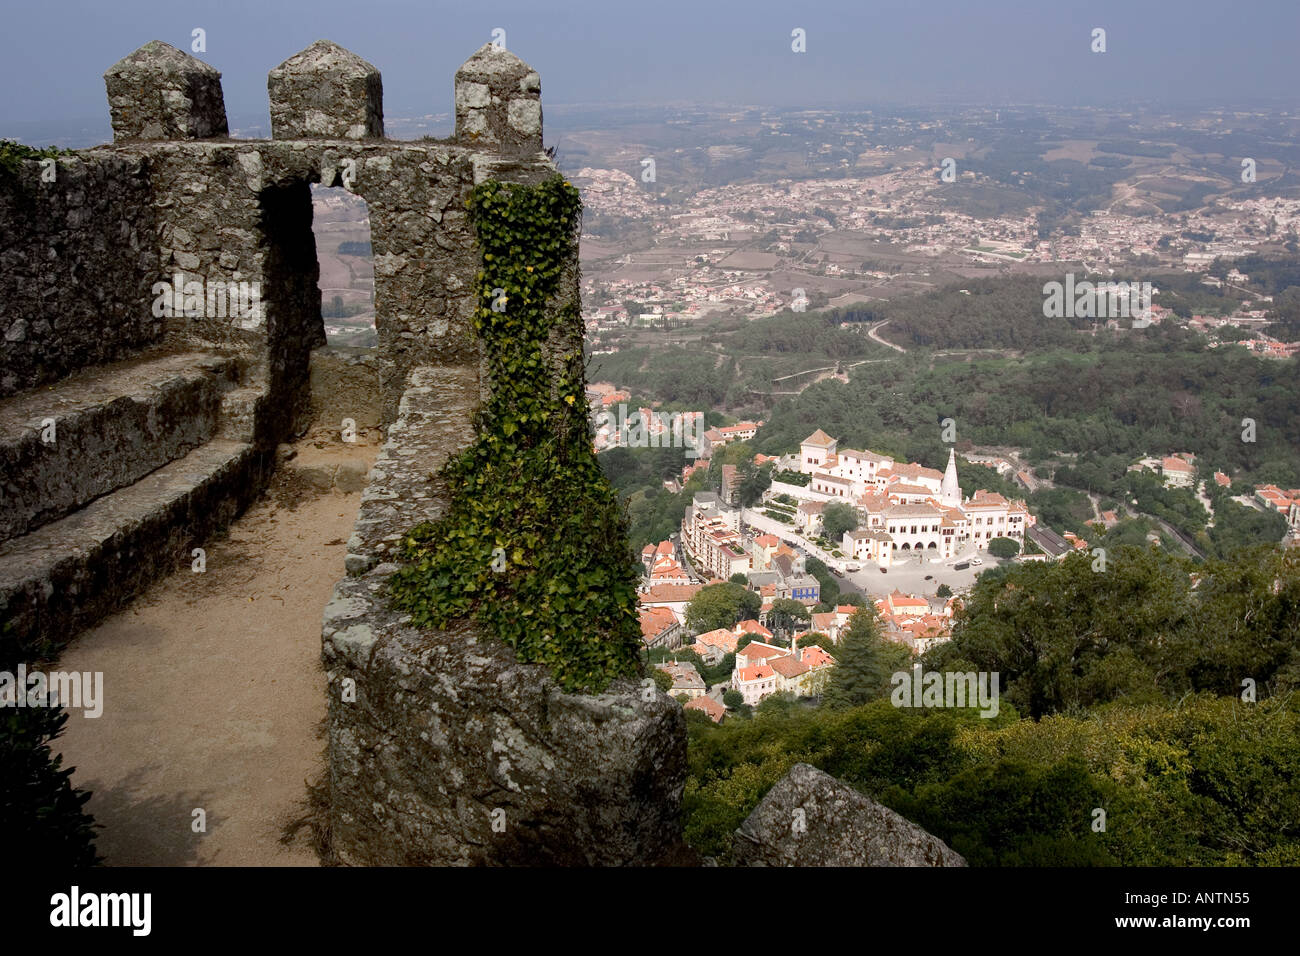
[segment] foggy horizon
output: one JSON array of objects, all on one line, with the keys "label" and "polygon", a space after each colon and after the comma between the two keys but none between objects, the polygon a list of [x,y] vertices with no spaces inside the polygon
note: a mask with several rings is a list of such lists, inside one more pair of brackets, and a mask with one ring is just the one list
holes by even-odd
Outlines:
[{"label": "foggy horizon", "polygon": [[[1260,4],[1250,18],[1202,0],[1178,6],[1101,2],[1045,11],[1023,0],[1004,0],[952,13],[891,2],[859,6],[835,2],[806,7],[770,2],[701,8],[676,1],[649,9],[611,9],[583,0],[546,10],[511,1],[468,10],[459,4],[379,0],[360,9],[343,0],[324,0],[305,14],[281,5],[205,2],[183,12],[153,0],[129,0],[111,9],[79,0],[67,5],[11,9],[0,65],[0,82],[13,93],[0,108],[0,135],[30,134],[47,127],[86,124],[108,131],[102,74],[119,59],[154,38],[191,53],[191,30],[206,30],[206,51],[194,55],[222,71],[226,108],[235,126],[266,123],[266,72],[319,38],[329,38],[374,64],[383,74],[386,113],[397,118],[451,113],[451,73],[501,27],[509,48],[541,73],[544,104],[562,118],[565,106],[835,109],[1032,106],[1181,109],[1295,107],[1289,39],[1300,25],[1300,9],[1279,2]],[[1106,53],[1090,52],[1091,32],[1106,29]],[[791,51],[793,29],[806,30],[806,53]]]}]

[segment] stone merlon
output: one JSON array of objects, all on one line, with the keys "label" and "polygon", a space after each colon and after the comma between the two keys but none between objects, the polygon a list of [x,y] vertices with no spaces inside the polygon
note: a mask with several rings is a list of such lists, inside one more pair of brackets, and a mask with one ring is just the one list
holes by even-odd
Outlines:
[{"label": "stone merlon", "polygon": [[216,69],[164,42],[155,40],[146,44],[113,65],[104,74],[115,140],[166,140],[199,139],[229,135],[220,75]]},{"label": "stone merlon", "polygon": [[489,43],[481,48],[460,67],[455,76],[455,136],[459,142],[511,151],[536,152],[542,149],[542,120],[539,74],[513,53]]},{"label": "stone merlon", "polygon": [[375,66],[331,41],[322,39],[286,60],[268,74],[268,88],[273,139],[325,138],[340,139],[384,138],[381,74]]}]

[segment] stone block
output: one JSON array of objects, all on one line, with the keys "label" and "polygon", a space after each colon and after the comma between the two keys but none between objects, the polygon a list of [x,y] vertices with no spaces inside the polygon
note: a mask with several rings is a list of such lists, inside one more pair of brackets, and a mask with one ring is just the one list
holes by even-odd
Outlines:
[{"label": "stone block", "polygon": [[273,139],[299,139],[324,138],[357,140],[384,137],[381,74],[375,66],[329,40],[319,40],[270,71],[268,79]]},{"label": "stone block", "polygon": [[220,71],[163,41],[151,41],[116,63],[104,73],[115,141],[134,140],[180,140],[227,136],[228,130]]},{"label": "stone block", "polygon": [[536,152],[542,150],[542,115],[540,97],[540,79],[537,73],[515,54],[488,43],[477,51],[457,72],[455,78],[455,136],[462,143],[505,151]]},{"label": "stone block", "polygon": [[[330,840],[337,862],[351,865],[472,865],[593,866],[654,865],[672,856],[680,844],[680,803],[686,775],[685,726],[681,706],[656,690],[647,696],[636,681],[617,681],[599,695],[561,693],[545,666],[518,664],[507,646],[480,639],[468,623],[442,631],[418,631],[387,607],[385,580],[397,566],[383,563],[366,574],[341,581],[325,614],[323,655],[329,681]],[[356,700],[345,700],[340,688],[351,679]]]},{"label": "stone block", "polygon": [[773,787],[736,832],[733,855],[737,864],[756,866],[819,866],[852,867],[877,866],[966,866],[966,861],[939,839],[845,783],[809,765],[799,763]]}]

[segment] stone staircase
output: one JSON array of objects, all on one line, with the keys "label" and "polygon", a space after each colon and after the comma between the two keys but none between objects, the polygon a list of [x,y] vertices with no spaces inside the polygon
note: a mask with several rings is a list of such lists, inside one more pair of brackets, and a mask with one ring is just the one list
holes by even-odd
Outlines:
[{"label": "stone staircase", "polygon": [[191,560],[192,549],[233,520],[262,488],[273,459],[256,441],[258,415],[266,394],[263,377],[246,355],[171,347],[150,350],[126,360],[86,369],[60,381],[0,400],[0,645],[0,659],[46,656],[102,617],[120,607],[159,576]]}]

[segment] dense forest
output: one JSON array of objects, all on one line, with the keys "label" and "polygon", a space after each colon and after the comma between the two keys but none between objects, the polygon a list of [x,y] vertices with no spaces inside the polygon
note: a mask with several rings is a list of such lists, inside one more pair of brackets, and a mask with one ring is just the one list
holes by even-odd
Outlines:
[{"label": "dense forest", "polygon": [[[1173,348],[1169,339],[1152,338],[1100,347],[1088,352],[1049,351],[1020,359],[938,362],[910,355],[888,364],[867,366],[853,373],[848,384],[824,380],[777,404],[754,444],[766,454],[786,453],[818,426],[846,445],[902,455],[937,468],[947,460],[939,423],[950,417],[955,420],[958,440],[1027,448],[1031,462],[1061,452],[1081,457],[1080,469],[1098,459],[1112,480],[1138,456],[1183,451],[1197,453],[1200,467],[1241,473],[1292,487],[1300,480],[1300,418],[1295,411],[1300,389],[1300,362],[1259,359],[1239,349]],[[1255,421],[1255,441],[1243,441],[1243,418]]]}]

